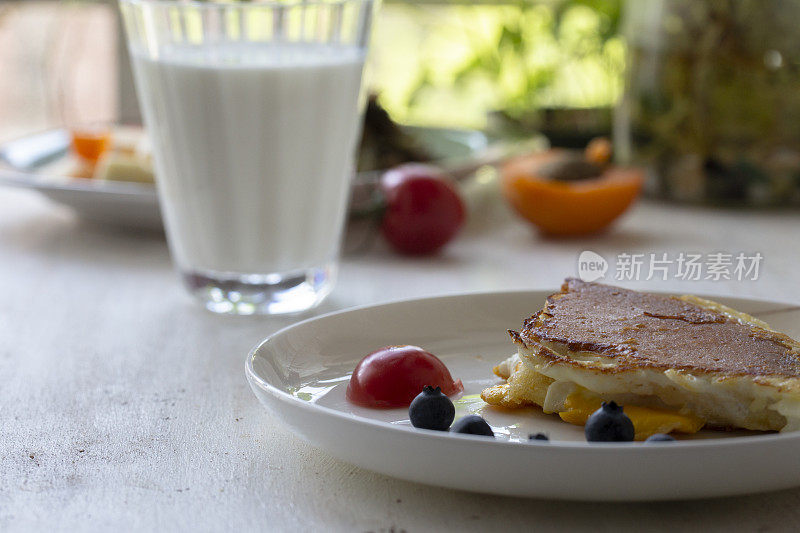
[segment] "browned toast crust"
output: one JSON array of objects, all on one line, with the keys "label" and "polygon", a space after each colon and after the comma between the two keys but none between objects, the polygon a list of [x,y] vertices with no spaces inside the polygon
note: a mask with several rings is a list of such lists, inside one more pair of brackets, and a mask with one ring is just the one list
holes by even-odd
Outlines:
[{"label": "browned toast crust", "polygon": [[670,369],[729,375],[772,376],[787,378],[800,377],[800,344],[786,335],[751,324],[744,323],[724,314],[675,297],[645,293],[594,283],[586,283],[576,279],[567,279],[559,292],[549,296],[542,312],[525,320],[520,332],[508,330],[514,342],[527,348],[543,344],[550,347],[539,354],[560,363],[581,365],[568,356],[568,352],[587,352],[614,359],[614,365],[603,368],[603,372],[618,372],[640,368]]}]

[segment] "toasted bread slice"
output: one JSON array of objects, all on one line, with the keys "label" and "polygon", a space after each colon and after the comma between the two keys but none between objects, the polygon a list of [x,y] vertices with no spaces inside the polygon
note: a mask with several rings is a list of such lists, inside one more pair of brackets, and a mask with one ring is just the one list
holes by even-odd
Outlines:
[{"label": "toasted bread slice", "polygon": [[[494,369],[507,382],[485,390],[481,396],[490,404],[511,407],[536,404],[570,422],[581,424],[602,401],[613,400],[625,406],[637,429],[637,440],[656,432],[680,431],[693,432],[706,424],[718,427],[787,431],[800,429],[800,343],[772,329],[766,323],[717,303],[691,296],[668,297],[568,279],[560,292],[549,296],[542,311],[526,320],[520,332],[509,331],[519,352]],[[638,425],[631,412],[641,417]]]}]

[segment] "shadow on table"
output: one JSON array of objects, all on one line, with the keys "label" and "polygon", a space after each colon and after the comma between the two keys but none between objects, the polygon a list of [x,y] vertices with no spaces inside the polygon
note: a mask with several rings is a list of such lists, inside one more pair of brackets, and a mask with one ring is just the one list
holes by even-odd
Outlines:
[{"label": "shadow on table", "polygon": [[800,490],[788,490],[762,494],[701,500],[633,503],[591,503],[539,500],[472,493],[417,484],[370,472],[337,460],[296,440],[284,451],[297,456],[290,459],[294,472],[282,471],[283,476],[297,475],[304,485],[292,491],[306,498],[298,503],[297,513],[310,513],[308,524],[328,523],[334,531],[356,524],[357,528],[378,531],[450,531],[487,531],[492,530],[515,531],[637,531],[668,530],[715,531],[719,530],[774,531],[791,530],[796,521]]},{"label": "shadow on table", "polygon": [[[360,471],[351,477],[367,476],[369,481],[351,483],[359,499],[376,501],[376,507],[386,505],[386,493],[396,492],[404,494],[392,501],[410,515],[423,510],[426,521],[435,529],[446,528],[455,521],[459,531],[483,531],[500,527],[505,530],[567,531],[580,530],[607,531],[630,530],[745,530],[752,531],[783,530],[788,524],[784,522],[782,509],[795,507],[800,499],[800,491],[792,490],[755,495],[688,501],[625,503],[592,503],[539,500],[476,494],[414,484]],[[404,523],[400,521],[394,526],[402,528]],[[386,524],[387,531],[394,524]]]},{"label": "shadow on table", "polygon": [[139,262],[146,262],[151,268],[156,267],[169,266],[169,256],[163,232],[151,230],[118,227],[81,219],[68,209],[57,206],[49,210],[44,217],[39,213],[33,213],[29,216],[15,218],[0,225],[0,243],[15,251],[23,253],[26,257],[37,256],[53,259],[113,266],[114,264],[127,265]]}]

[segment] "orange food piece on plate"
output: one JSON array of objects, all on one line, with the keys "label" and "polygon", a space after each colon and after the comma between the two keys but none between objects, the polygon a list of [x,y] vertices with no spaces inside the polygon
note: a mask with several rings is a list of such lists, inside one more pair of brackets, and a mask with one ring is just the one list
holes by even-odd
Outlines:
[{"label": "orange food piece on plate", "polygon": [[[633,406],[625,406],[624,411],[634,424],[635,432],[635,440],[642,441],[655,434],[676,432],[692,434],[697,432],[706,424],[704,420],[692,414],[685,414],[675,410],[651,407]],[[579,393],[573,393],[566,398],[564,410],[558,413],[561,419],[568,423],[576,425],[585,425],[590,416],[601,407],[602,402],[601,398],[588,398]]]},{"label": "orange food piece on plate", "polygon": [[94,163],[110,148],[111,142],[111,133],[110,129],[104,128],[89,128],[85,129],[74,129],[71,131],[72,145],[74,152],[86,161]]},{"label": "orange food piece on plate", "polygon": [[577,181],[557,181],[537,175],[537,170],[561,157],[562,153],[557,149],[514,159],[504,166],[501,173],[503,194],[515,211],[545,233],[560,236],[584,235],[600,231],[608,226],[628,208],[638,195],[642,186],[644,177],[642,169],[609,166],[599,177]]}]

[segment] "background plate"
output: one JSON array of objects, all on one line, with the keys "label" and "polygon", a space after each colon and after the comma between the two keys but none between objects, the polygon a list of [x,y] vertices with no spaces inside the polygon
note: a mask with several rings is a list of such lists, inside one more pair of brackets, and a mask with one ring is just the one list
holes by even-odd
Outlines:
[{"label": "background plate", "polygon": [[[783,434],[734,433],[703,431],[692,439],[664,445],[644,445],[640,443],[586,444],[582,427],[572,426],[536,409],[502,410],[487,407],[476,395],[485,387],[498,381],[490,371],[495,364],[515,351],[505,329],[519,327],[523,319],[539,309],[550,291],[470,294],[397,302],[339,312],[300,322],[267,338],[248,355],[245,372],[258,399],[303,439],[347,462],[401,479],[466,490],[517,496],[585,500],[647,500],[710,497],[780,489],[800,485],[800,432]],[[344,396],[349,374],[365,354],[390,344],[419,344],[439,356],[466,388],[456,403],[459,417],[472,411],[483,415],[499,435],[496,440],[413,429],[408,423],[406,409],[374,410],[350,405]],[[761,318],[792,336],[800,336],[800,310],[790,304],[752,300],[710,297],[715,300]],[[538,431],[547,432],[551,442],[527,442],[527,434]]]},{"label": "background plate", "polygon": [[[162,229],[162,224],[155,185],[97,180],[73,177],[66,175],[76,167],[76,159],[68,152],[69,136],[65,130],[50,130],[0,144],[0,184],[34,189],[58,203],[70,206],[85,219],[119,226],[149,229]],[[484,133],[472,130],[458,130],[439,128],[407,127],[404,129],[432,154],[437,161],[468,159],[486,148],[489,143]],[[359,172],[354,179],[354,184],[368,182],[379,178],[383,171]],[[136,134],[136,128],[118,127],[114,133],[129,137]],[[27,157],[10,157],[19,152]],[[30,163],[29,159],[42,164]]]}]

